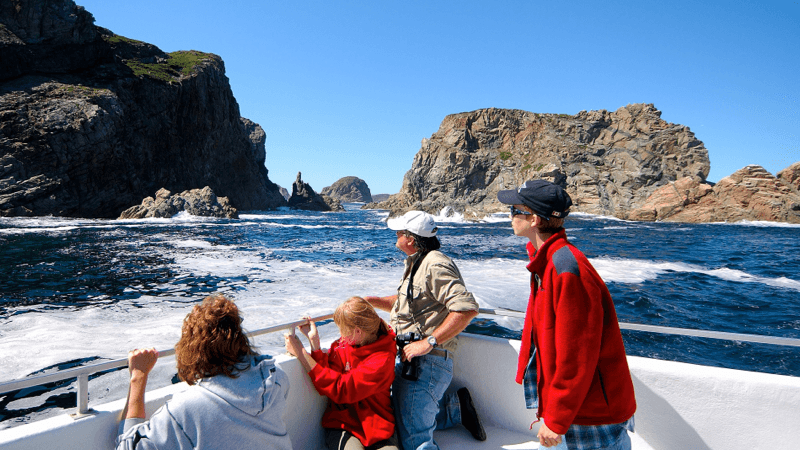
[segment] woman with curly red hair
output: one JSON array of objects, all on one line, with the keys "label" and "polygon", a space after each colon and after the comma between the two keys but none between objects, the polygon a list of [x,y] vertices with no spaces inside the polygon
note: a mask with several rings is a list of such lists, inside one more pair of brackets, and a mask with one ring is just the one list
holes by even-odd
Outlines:
[{"label": "woman with curly red hair", "polygon": [[337,307],[334,316],[334,321],[340,330],[341,338],[333,342],[328,353],[322,352],[316,325],[310,319],[299,329],[310,341],[311,353],[307,352],[298,338],[293,335],[285,335],[287,351],[298,359],[308,373],[314,386],[321,395],[327,396],[330,400],[321,420],[324,429],[327,447],[332,450],[347,450],[366,449],[397,450],[399,446],[394,433],[395,423],[390,396],[390,388],[394,379],[396,348],[394,332],[377,314],[372,306],[361,297],[352,297]]},{"label": "woman with curly red hair", "polygon": [[181,337],[175,348],[179,378],[191,387],[176,395],[145,422],[144,394],[148,376],[159,355],[155,349],[138,349],[129,353],[130,387],[123,434],[118,437],[117,449],[243,448],[291,449],[291,444],[283,418],[289,388],[288,377],[269,357],[257,354],[241,326],[242,319],[234,302],[221,295],[213,295],[206,298],[184,318]]}]

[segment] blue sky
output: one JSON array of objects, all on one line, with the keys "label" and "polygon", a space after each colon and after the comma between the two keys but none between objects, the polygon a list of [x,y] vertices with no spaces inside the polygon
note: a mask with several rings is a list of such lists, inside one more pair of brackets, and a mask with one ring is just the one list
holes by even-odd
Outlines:
[{"label": "blue sky", "polygon": [[689,126],[710,152],[711,170],[708,179],[715,182],[749,164],[760,164],[773,174],[800,159],[800,2],[750,1],[625,2],[533,1],[336,1],[76,0],[95,16],[96,24],[124,36],[153,44],[165,51],[197,50],[221,55],[242,115],[260,124],[266,132],[267,166],[271,180],[290,190],[298,171],[317,192],[344,176],[364,178],[373,194],[398,192],[423,139],[432,136],[446,115],[490,107],[521,109],[541,113],[575,114],[581,110],[616,109],[630,103],[654,103],[666,121]]}]

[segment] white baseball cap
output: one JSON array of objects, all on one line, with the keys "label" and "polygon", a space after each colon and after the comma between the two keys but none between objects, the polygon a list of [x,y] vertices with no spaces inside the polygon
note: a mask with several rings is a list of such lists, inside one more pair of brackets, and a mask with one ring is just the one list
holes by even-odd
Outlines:
[{"label": "white baseball cap", "polygon": [[409,211],[402,216],[388,219],[387,224],[390,229],[396,231],[408,231],[419,236],[426,237],[432,237],[436,235],[438,228],[435,224],[433,216],[422,211]]}]

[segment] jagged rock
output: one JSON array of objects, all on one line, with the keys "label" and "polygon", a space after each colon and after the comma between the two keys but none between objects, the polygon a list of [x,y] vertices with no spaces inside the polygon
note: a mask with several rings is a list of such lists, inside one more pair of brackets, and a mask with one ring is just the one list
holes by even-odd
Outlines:
[{"label": "jagged rock", "polygon": [[373,202],[369,187],[365,181],[355,176],[348,176],[340,179],[331,185],[322,189],[321,194],[330,196],[344,202],[364,202],[366,203]]},{"label": "jagged rock", "polygon": [[583,111],[574,116],[559,114],[540,114],[523,111],[491,108],[447,116],[431,139],[424,139],[410,170],[406,173],[401,191],[378,205],[396,215],[410,209],[419,209],[434,213],[449,205],[467,218],[479,218],[507,209],[496,200],[498,190],[518,187],[525,180],[540,178],[548,179],[564,186],[573,198],[575,211],[626,217],[629,210],[642,206],[651,193],[668,183],[688,176],[705,180],[710,168],[707,150],[686,126],[668,123],[661,119],[661,113],[651,104],[633,104],[614,111]]},{"label": "jagged rock", "polygon": [[238,219],[238,211],[231,205],[226,197],[217,197],[209,186],[202,189],[188,190],[174,195],[166,189],[160,189],[156,194],[155,198],[149,196],[143,200],[141,205],[134,206],[122,212],[119,219],[164,218],[170,218],[183,211],[196,216]]},{"label": "jagged rock", "polygon": [[375,194],[373,195],[372,196],[373,202],[378,203],[378,202],[382,202],[386,200],[390,197],[390,194]]},{"label": "jagged rock", "polygon": [[344,209],[341,204],[328,197],[327,201],[324,196],[317,194],[309,184],[303,182],[300,171],[298,172],[296,180],[293,184],[292,194],[288,201],[289,207],[297,209],[316,211],[343,211]]},{"label": "jagged rock", "polygon": [[270,209],[287,205],[276,185],[269,180],[265,162],[264,132],[258,125],[241,117],[219,56],[194,51],[166,53],[151,45],[122,37],[94,25],[92,15],[69,0],[0,1],[0,203],[0,216],[27,215],[47,215],[89,217],[117,217],[121,211],[162,187],[177,192],[208,185],[240,210]]},{"label": "jagged rock", "polygon": [[711,193],[713,189],[711,185],[703,182],[697,178],[685,177],[674,182],[671,182],[655,191],[640,208],[635,209],[629,212],[626,219],[641,221],[647,221],[664,220],[671,216],[676,214],[681,211],[688,205],[697,203],[703,197]]},{"label": "jagged rock", "polygon": [[339,200],[333,197],[324,194],[320,194],[323,200],[331,211],[339,212],[344,210],[344,208]]},{"label": "jagged rock", "polygon": [[280,194],[284,197],[284,199],[288,201],[289,197],[290,199],[290,194],[287,189],[281,186],[279,186],[279,190]]},{"label": "jagged rock", "polygon": [[633,220],[655,220],[696,223],[713,222],[736,222],[744,220],[800,223],[800,195],[787,179],[792,180],[790,168],[783,171],[784,177],[777,178],[758,165],[750,165],[724,178],[713,186],[688,177],[665,186],[653,193],[642,208],[631,212],[629,218]]},{"label": "jagged rock", "polygon": [[797,162],[782,170],[777,173],[777,177],[782,181],[788,185],[793,187],[794,190],[800,192],[800,162]]}]

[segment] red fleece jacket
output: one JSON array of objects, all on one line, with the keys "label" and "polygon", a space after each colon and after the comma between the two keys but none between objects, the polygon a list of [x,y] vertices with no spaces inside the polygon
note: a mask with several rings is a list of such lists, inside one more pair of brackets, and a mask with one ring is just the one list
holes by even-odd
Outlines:
[{"label": "red fleece jacket", "polygon": [[343,429],[349,431],[366,447],[393,436],[395,423],[390,397],[390,388],[394,379],[394,369],[396,352],[395,335],[391,328],[388,335],[383,335],[373,343],[359,347],[354,347],[338,340],[333,343],[329,352],[315,351],[310,354],[318,364],[309,373],[312,383],[320,394],[328,397],[330,401],[323,415],[321,423],[324,428]]},{"label": "red fleece jacket", "polygon": [[[594,425],[622,423],[633,415],[636,405],[632,381],[614,305],[606,285],[585,256],[567,241],[566,234],[563,230],[547,240],[537,252],[529,242],[527,248],[531,262],[527,267],[531,274],[531,292],[524,325],[516,381],[521,384],[534,343],[538,349],[536,361],[539,398],[538,417],[542,417],[549,428],[559,434],[565,434],[571,424]],[[534,275],[539,277],[538,287]]]}]

